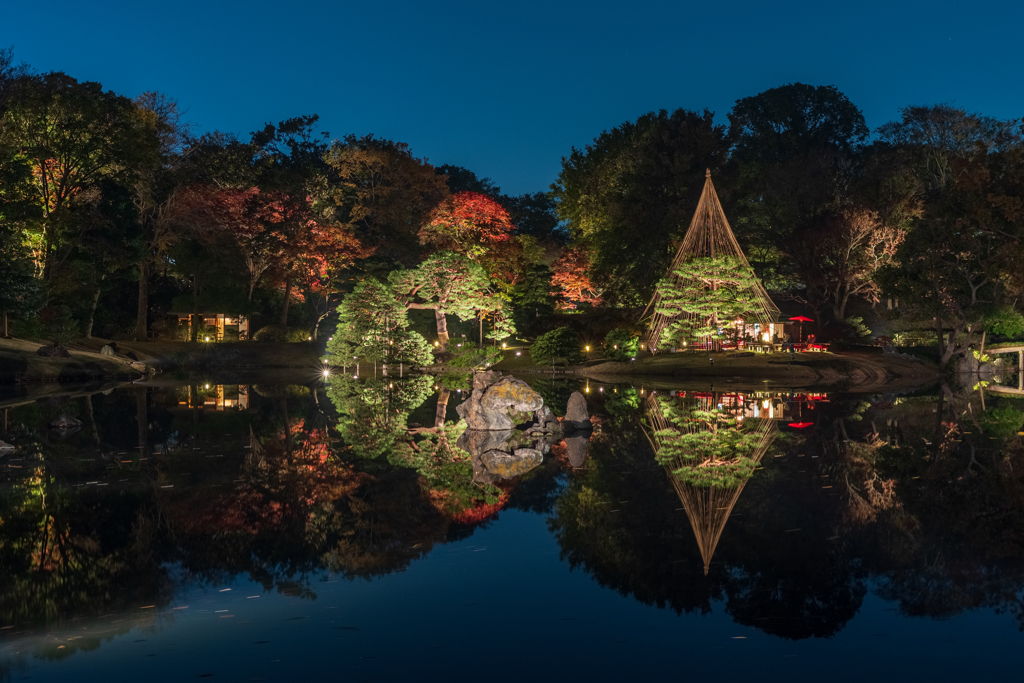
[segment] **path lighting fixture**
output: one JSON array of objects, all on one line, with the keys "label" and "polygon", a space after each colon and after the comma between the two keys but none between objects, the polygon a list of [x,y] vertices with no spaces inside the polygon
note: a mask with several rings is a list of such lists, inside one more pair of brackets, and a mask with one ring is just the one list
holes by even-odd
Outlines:
[{"label": "path lighting fixture", "polygon": [[310,341],[312,340],[312,337],[310,336],[309,335],[307,340]]},{"label": "path lighting fixture", "polygon": [[324,369],[322,374],[325,378],[330,376],[330,372],[329,369]]},{"label": "path lighting fixture", "polygon": [[205,384],[204,387],[205,389],[209,389],[210,387],[210,385],[209,384]]},{"label": "path lighting fixture", "polygon": [[439,342],[435,341],[433,345],[436,347],[439,346]]},{"label": "path lighting fixture", "polygon": [[204,339],[204,341],[209,342],[210,340],[209,336],[205,336]]},{"label": "path lighting fixture", "polygon": [[502,347],[503,349],[507,348],[507,346],[505,342],[502,343]]},{"label": "path lighting fixture", "polygon": [[598,391],[603,393],[603,387],[600,387],[599,389],[600,390]]},{"label": "path lighting fixture", "polygon": [[516,352],[516,356],[521,356],[521,352]]},{"label": "path lighting fixture", "polygon": [[585,348],[588,353],[590,351],[590,347],[588,344]]},{"label": "path lighting fixture", "polygon": [[616,350],[617,350],[618,346],[617,348],[617,344],[612,347]]}]

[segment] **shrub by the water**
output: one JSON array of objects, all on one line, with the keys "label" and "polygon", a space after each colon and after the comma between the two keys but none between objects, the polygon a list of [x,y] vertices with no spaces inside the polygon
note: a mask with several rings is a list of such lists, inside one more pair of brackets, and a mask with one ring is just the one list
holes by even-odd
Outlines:
[{"label": "shrub by the water", "polygon": [[46,336],[54,346],[63,346],[81,336],[79,325],[73,316],[69,307],[65,305],[61,305],[47,311],[44,315],[44,328]]},{"label": "shrub by the water", "polygon": [[580,341],[576,333],[566,327],[561,327],[539,336],[529,349],[531,357],[535,363],[551,365],[558,360],[563,360],[570,364],[581,363],[583,359]]},{"label": "shrub by the water", "polygon": [[259,329],[253,336],[253,340],[261,342],[271,342],[278,343],[288,341],[288,331],[286,327],[278,325],[269,325]]},{"label": "shrub by the water", "polygon": [[606,358],[617,361],[627,361],[636,356],[639,350],[639,337],[629,330],[621,328],[617,328],[608,333],[604,340],[604,354]]}]

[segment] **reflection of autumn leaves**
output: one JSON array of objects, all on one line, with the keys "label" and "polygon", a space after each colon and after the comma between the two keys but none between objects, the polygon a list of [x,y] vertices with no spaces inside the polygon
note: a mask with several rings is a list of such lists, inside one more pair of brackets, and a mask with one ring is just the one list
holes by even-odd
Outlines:
[{"label": "reflection of autumn leaves", "polygon": [[231,531],[253,534],[282,528],[299,517],[307,524],[312,521],[316,508],[352,494],[368,475],[360,473],[331,455],[329,435],[325,429],[304,430],[301,421],[294,421],[288,427],[287,432],[261,442],[253,439],[252,454],[247,458],[241,480],[233,491],[226,495],[214,489],[203,487],[191,498],[173,498],[168,504],[178,530],[188,533],[221,533]]}]

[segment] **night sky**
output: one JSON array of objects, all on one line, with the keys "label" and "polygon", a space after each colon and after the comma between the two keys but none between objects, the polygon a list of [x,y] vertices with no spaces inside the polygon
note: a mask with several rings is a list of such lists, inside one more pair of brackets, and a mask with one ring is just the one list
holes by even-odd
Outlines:
[{"label": "night sky", "polygon": [[333,137],[369,133],[409,143],[414,154],[437,164],[459,164],[492,179],[508,194],[546,190],[557,175],[561,157],[605,130],[655,109],[712,109],[722,123],[735,100],[788,82],[835,85],[862,109],[872,129],[897,117],[900,106],[946,102],[999,118],[1024,117],[1024,2],[886,2],[600,2],[333,2],[324,0],[131,2],[108,0],[51,0],[44,4],[6,0],[0,13],[0,42],[39,71],[60,70],[130,96],[157,89],[179,100],[200,130],[234,131],[243,137],[266,122],[314,112]]}]

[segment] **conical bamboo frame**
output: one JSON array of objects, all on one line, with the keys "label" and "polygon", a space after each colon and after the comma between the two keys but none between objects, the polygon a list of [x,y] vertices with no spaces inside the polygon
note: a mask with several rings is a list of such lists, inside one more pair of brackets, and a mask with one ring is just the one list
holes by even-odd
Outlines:
[{"label": "conical bamboo frame", "polygon": [[[704,575],[708,574],[711,561],[728,519],[745,486],[746,481],[733,488],[699,487],[681,481],[673,472],[688,464],[677,459],[665,469],[683,505],[695,535],[704,565]],[[677,428],[666,419],[656,395],[653,391],[646,400],[646,410],[654,434],[644,431],[656,455],[661,449],[661,441],[657,436],[658,431]],[[750,458],[759,463],[778,434],[777,425],[773,420],[755,418],[757,425],[755,429],[759,437]]]},{"label": "conical bamboo frame", "polygon": [[[685,262],[697,258],[730,256],[736,258],[754,275],[753,271],[734,235],[722,208],[711,179],[710,169],[707,169],[705,184],[695,213],[682,243],[668,272],[668,277],[676,280],[675,270]],[[752,308],[747,319],[757,323],[765,330],[770,323],[777,321],[779,310],[774,304],[761,283],[755,276]],[[650,311],[653,315],[644,341],[652,352],[656,351],[665,329],[674,322],[676,318],[658,313],[657,308],[660,301],[660,293],[656,291],[644,312],[645,317]]]}]

